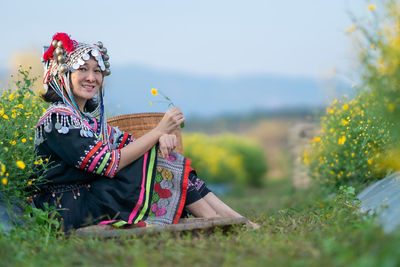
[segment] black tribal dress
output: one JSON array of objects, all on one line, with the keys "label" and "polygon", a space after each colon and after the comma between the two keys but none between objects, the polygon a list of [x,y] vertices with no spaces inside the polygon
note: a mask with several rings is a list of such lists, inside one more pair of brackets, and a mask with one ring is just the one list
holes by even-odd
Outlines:
[{"label": "black tribal dress", "polygon": [[[194,178],[190,161],[174,151],[167,160],[162,157],[155,146],[136,161],[117,172],[120,156],[120,150],[134,140],[131,135],[123,132],[116,128],[108,126],[110,135],[108,144],[99,140],[100,128],[96,119],[90,116],[80,117],[67,105],[58,103],[53,105],[46,111],[37,124],[35,140],[36,153],[44,159],[48,158],[51,166],[44,174],[45,183],[39,186],[39,191],[33,196],[33,203],[40,208],[44,208],[45,203],[57,207],[63,221],[64,230],[97,223],[103,224],[130,225],[144,226],[148,224],[155,224],[159,225],[177,223],[184,208],[187,192],[196,189],[205,193],[209,192],[201,180]],[[188,174],[192,176],[191,181]]]}]

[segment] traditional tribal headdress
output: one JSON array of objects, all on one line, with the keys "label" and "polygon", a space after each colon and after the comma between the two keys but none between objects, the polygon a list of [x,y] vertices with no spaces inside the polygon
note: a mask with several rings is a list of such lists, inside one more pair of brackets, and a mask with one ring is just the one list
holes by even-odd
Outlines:
[{"label": "traditional tribal headdress", "polygon": [[[56,33],[53,37],[50,47],[45,47],[46,51],[43,56],[44,70],[44,79],[43,81],[46,91],[50,88],[54,90],[62,99],[64,103],[72,108],[78,116],[83,117],[74,99],[70,82],[70,77],[71,73],[77,70],[92,56],[97,62],[104,76],[107,76],[111,74],[110,68],[109,57],[107,54],[107,50],[100,41],[93,45],[83,43],[79,43],[72,39],[65,33]],[[105,93],[101,85],[97,97],[98,105],[91,115],[99,118],[101,129],[101,139],[106,142],[108,142],[108,133],[105,119],[104,104],[103,99]]]}]

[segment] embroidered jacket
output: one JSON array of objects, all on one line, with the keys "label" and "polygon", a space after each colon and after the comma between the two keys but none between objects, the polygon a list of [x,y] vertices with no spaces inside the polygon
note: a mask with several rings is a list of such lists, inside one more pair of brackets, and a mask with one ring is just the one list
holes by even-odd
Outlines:
[{"label": "embroidered jacket", "polygon": [[120,155],[120,149],[128,144],[133,140],[132,136],[119,130],[117,127],[108,126],[110,135],[108,144],[101,141],[99,137],[100,131],[98,121],[93,117],[86,115],[83,119],[74,113],[73,109],[62,103],[51,105],[40,119],[36,127],[35,141],[35,145],[38,155],[51,160],[51,169],[45,173],[45,178],[52,183],[63,183],[84,182],[93,179],[93,175],[99,175],[113,178],[118,167]]}]

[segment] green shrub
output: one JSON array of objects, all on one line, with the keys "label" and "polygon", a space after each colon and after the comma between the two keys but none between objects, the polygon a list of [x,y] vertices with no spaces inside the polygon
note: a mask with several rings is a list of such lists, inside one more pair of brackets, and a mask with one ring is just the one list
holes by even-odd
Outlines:
[{"label": "green shrub", "polygon": [[199,175],[207,181],[213,183],[226,183],[256,185],[261,185],[263,177],[267,170],[266,160],[262,150],[254,141],[242,137],[229,134],[225,134],[212,137],[196,133],[198,134],[185,135],[183,139],[185,156],[192,159],[192,165],[197,171]]}]

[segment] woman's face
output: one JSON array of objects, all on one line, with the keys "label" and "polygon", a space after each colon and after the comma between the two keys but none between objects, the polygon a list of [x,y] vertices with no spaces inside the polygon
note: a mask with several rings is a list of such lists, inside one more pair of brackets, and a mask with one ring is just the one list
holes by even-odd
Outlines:
[{"label": "woman's face", "polygon": [[91,57],[91,58],[86,61],[84,65],[83,65],[77,70],[71,73],[71,82],[73,94],[76,102],[82,112],[87,100],[92,99],[98,91],[102,83],[103,79],[102,71],[98,65],[96,60]]}]

